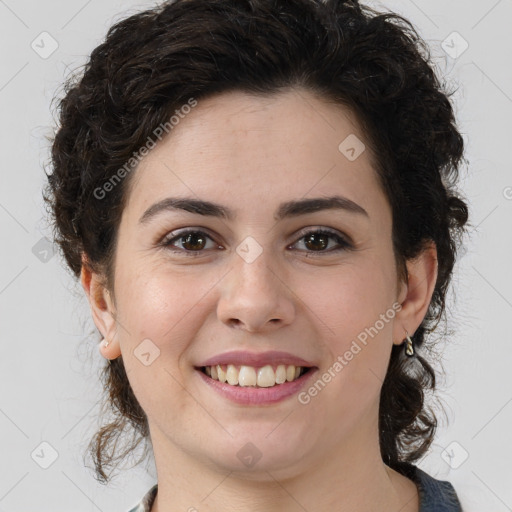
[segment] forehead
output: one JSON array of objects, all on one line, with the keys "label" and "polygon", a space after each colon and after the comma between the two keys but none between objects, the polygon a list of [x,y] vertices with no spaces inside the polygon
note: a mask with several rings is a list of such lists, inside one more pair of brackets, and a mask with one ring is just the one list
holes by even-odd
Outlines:
[{"label": "forehead", "polygon": [[231,209],[242,214],[247,209],[263,211],[263,207],[302,197],[332,196],[337,193],[369,208],[385,200],[372,165],[370,152],[354,114],[347,108],[327,103],[306,90],[290,90],[267,96],[258,96],[236,91],[221,94],[199,101],[195,107],[181,117],[168,136],[161,141],[142,160],[133,177],[127,208],[141,212],[155,202],[169,196],[192,196],[230,205]]}]

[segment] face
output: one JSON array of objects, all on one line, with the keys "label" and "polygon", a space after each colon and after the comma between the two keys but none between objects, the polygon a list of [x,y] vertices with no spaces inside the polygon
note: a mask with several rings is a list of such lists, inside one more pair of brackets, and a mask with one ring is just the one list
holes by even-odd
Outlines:
[{"label": "face", "polygon": [[[391,238],[392,220],[390,207],[371,164],[369,149],[361,151],[365,138],[352,114],[344,108],[327,104],[310,93],[299,89],[261,98],[234,91],[203,100],[142,160],[131,181],[128,198],[120,224],[116,251],[113,299],[106,302],[116,321],[100,321],[114,350],[120,350],[134,393],[148,416],[154,451],[178,452],[207,465],[254,475],[270,470],[292,475],[370,440],[376,444],[379,395],[393,344],[405,339],[399,311],[403,296],[398,285]],[[212,379],[212,370],[200,369],[220,361],[232,380],[237,377],[247,385],[237,386]],[[281,382],[287,375],[294,379],[293,364],[310,368],[296,380]],[[221,208],[192,208],[185,200],[206,201]],[[320,202],[312,209],[310,200],[338,197],[338,201]],[[252,467],[245,455],[262,458]]]}]

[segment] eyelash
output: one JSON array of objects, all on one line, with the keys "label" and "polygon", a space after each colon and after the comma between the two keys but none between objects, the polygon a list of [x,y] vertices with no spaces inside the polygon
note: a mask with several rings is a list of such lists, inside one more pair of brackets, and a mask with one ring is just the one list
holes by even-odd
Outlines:
[{"label": "eyelash", "polygon": [[[298,240],[293,245],[310,235],[326,235],[335,240],[339,247],[334,249],[314,251],[308,250],[300,252],[305,252],[314,256],[324,254],[330,254],[353,249],[353,245],[335,231],[325,228],[315,229],[303,232]],[[160,245],[170,250],[175,253],[185,254],[186,256],[195,257],[199,256],[207,250],[205,249],[194,251],[179,248],[174,248],[172,245],[173,242],[183,239],[190,234],[198,234],[213,241],[212,237],[202,230],[194,229],[188,229],[184,231],[176,233],[172,233],[163,239]]]}]

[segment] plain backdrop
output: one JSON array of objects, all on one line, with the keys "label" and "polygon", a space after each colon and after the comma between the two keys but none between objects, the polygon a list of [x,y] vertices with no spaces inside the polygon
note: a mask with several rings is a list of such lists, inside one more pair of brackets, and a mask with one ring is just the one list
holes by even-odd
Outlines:
[{"label": "plain backdrop", "polygon": [[[85,448],[97,425],[99,392],[98,369],[104,361],[99,357],[95,339],[88,336],[92,326],[80,286],[69,275],[48,239],[52,236],[45,219],[41,192],[45,179],[42,165],[48,161],[48,141],[54,123],[50,103],[68,72],[79,67],[114,22],[154,3],[113,0],[50,0],[44,1],[0,0],[0,128],[1,154],[0,217],[1,249],[0,282],[0,433],[0,511],[57,510],[124,512],[136,503],[155,480],[153,464],[124,470],[109,486],[100,485],[82,459]],[[470,220],[472,227],[456,269],[448,304],[451,334],[444,353],[445,376],[440,394],[448,411],[429,455],[419,465],[432,475],[453,482],[466,512],[503,512],[512,510],[512,371],[512,337],[509,321],[512,316],[512,281],[510,267],[512,248],[512,176],[510,150],[512,103],[512,0],[396,0],[367,3],[377,8],[393,10],[409,18],[429,44],[440,74],[452,90],[459,127],[465,139],[468,164],[461,171],[461,187],[471,207]]]}]

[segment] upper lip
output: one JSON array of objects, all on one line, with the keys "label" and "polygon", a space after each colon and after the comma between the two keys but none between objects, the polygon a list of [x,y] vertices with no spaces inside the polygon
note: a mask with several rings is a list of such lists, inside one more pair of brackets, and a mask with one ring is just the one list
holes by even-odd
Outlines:
[{"label": "upper lip", "polygon": [[210,366],[231,364],[238,365],[243,365],[257,367],[262,367],[268,365],[276,365],[283,364],[306,367],[311,367],[315,366],[311,362],[287,352],[279,351],[270,351],[259,353],[244,351],[232,351],[213,356],[202,363],[198,366]]}]

